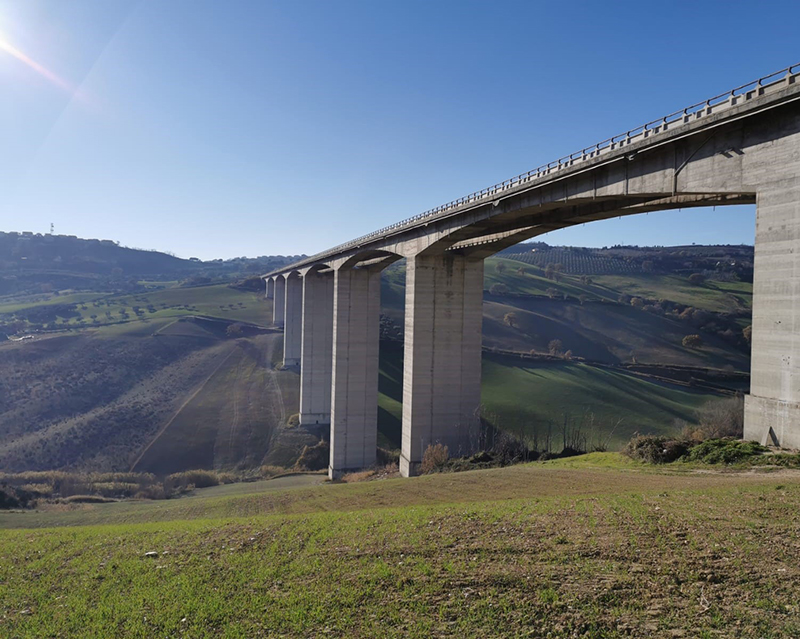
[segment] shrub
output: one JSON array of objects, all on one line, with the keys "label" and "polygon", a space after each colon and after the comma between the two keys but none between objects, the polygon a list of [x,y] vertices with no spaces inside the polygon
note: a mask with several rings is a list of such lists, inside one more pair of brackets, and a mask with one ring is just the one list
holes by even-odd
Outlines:
[{"label": "shrub", "polygon": [[520,437],[513,433],[505,431],[499,431],[494,439],[494,443],[490,451],[495,459],[502,465],[507,465],[522,461],[526,461],[529,457],[529,452],[527,446]]},{"label": "shrub", "polygon": [[693,334],[691,335],[686,335],[682,340],[682,345],[687,348],[697,349],[702,347],[703,341],[699,334]]},{"label": "shrub", "polygon": [[705,276],[701,273],[693,273],[688,278],[689,282],[694,285],[702,285],[705,281]]},{"label": "shrub", "polygon": [[622,451],[625,455],[634,459],[653,464],[671,463],[687,453],[693,442],[675,439],[662,436],[639,435],[633,437]]},{"label": "shrub", "polygon": [[376,471],[373,469],[364,470],[355,472],[347,473],[343,475],[342,480],[345,483],[354,483],[368,480],[374,476]]},{"label": "shrub", "polygon": [[271,465],[264,465],[260,467],[260,474],[262,478],[269,479],[285,473],[286,469],[279,466]]},{"label": "shrub", "polygon": [[79,504],[83,503],[88,504],[110,503],[116,501],[112,498],[95,495],[73,495],[64,499],[64,503],[75,503]]},{"label": "shrub", "polygon": [[194,488],[204,488],[218,485],[220,483],[217,475],[213,471],[201,470],[190,470],[169,475],[164,481],[164,489],[166,493],[171,494],[177,492],[182,492],[190,490]]},{"label": "shrub", "polygon": [[440,444],[431,444],[425,449],[421,463],[420,472],[423,474],[429,474],[435,472],[439,472],[446,467],[449,457],[449,450],[447,446]]},{"label": "shrub", "polygon": [[376,453],[376,465],[381,466],[387,466],[393,464],[399,464],[399,459],[400,455],[399,451],[386,449],[378,447]]},{"label": "shrub", "polygon": [[134,499],[158,500],[167,498],[167,494],[165,493],[163,485],[159,484],[142,487],[134,496]]},{"label": "shrub", "polygon": [[491,286],[489,290],[492,295],[505,295],[509,293],[509,289],[508,286],[502,283],[496,283]]},{"label": "shrub", "polygon": [[688,461],[697,461],[709,464],[729,464],[738,462],[754,456],[760,455],[769,450],[755,441],[742,441],[730,438],[711,439],[696,445],[689,452]]},{"label": "shrub", "polygon": [[295,469],[302,470],[316,471],[328,468],[330,461],[330,447],[328,442],[321,440],[315,446],[304,446],[304,447],[295,465]]},{"label": "shrub", "polygon": [[12,509],[19,508],[21,505],[13,489],[8,487],[0,488],[0,510],[7,509]]},{"label": "shrub", "polygon": [[739,438],[743,436],[744,408],[744,397],[737,396],[706,403],[698,412],[698,418],[700,439],[711,439],[727,437]]}]

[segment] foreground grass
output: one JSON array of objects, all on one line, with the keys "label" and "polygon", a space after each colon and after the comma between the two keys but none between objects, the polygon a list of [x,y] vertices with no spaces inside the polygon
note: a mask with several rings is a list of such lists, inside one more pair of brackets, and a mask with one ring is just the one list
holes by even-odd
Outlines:
[{"label": "foreground grass", "polygon": [[269,494],[207,499],[205,515],[221,512],[212,502],[223,500],[261,506],[262,513],[308,510],[304,513],[4,532],[0,538],[0,635],[12,637],[276,637],[586,636],[785,637],[800,634],[796,596],[800,575],[796,560],[800,482],[796,476],[674,475],[610,469],[563,469],[542,465],[357,485],[319,486]]}]

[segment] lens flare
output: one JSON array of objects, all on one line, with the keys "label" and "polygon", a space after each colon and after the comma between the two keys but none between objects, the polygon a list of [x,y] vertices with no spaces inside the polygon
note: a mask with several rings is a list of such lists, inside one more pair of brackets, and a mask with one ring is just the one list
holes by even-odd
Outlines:
[{"label": "lens flare", "polygon": [[5,40],[0,37],[0,50],[5,52],[22,62],[35,71],[50,81],[54,84],[67,91],[72,93],[73,89],[69,84],[54,73],[35,61]]}]

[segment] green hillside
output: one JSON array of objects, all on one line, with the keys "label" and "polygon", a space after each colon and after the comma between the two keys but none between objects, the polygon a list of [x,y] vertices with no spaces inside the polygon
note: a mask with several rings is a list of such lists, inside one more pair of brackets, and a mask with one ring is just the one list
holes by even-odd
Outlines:
[{"label": "green hillside", "polygon": [[[198,466],[225,470],[253,468],[262,463],[293,464],[302,446],[318,435],[287,427],[288,417],[298,412],[297,372],[276,370],[280,337],[255,328],[271,325],[272,305],[259,287],[246,290],[225,285],[185,286],[173,281],[139,280],[136,293],[116,290],[43,292],[0,297],[0,322],[11,335],[36,334],[34,341],[0,343],[0,466],[8,470],[47,468],[126,470],[131,467],[162,473]],[[576,273],[546,278],[544,270],[512,258],[487,259],[484,304],[484,413],[494,423],[532,437],[555,425],[592,423],[597,439],[609,438],[615,446],[633,432],[666,432],[677,419],[693,420],[697,406],[718,395],[633,376],[623,371],[587,366],[586,362],[688,367],[681,380],[701,375],[702,369],[748,371],[749,353],[741,331],[750,321],[751,284],[708,280],[693,286],[683,274],[637,273],[627,265],[624,275],[594,275],[590,281]],[[402,404],[402,345],[382,339],[379,409],[380,446],[399,448]],[[385,337],[402,338],[405,270],[402,261],[386,270],[381,287]],[[560,341],[560,353],[569,351],[571,360],[505,358],[500,352],[549,354],[554,340]],[[701,348],[684,348],[682,339],[693,332],[702,335]],[[245,332],[226,333],[232,323],[244,323]],[[643,298],[640,308],[630,304],[625,296]],[[746,380],[736,379],[736,389],[746,387]]]},{"label": "green hillside", "polygon": [[[613,370],[572,362],[554,361],[532,361],[513,356],[484,353],[482,365],[482,412],[491,423],[542,443],[549,430],[553,439],[553,447],[559,450],[562,444],[562,430],[566,421],[570,429],[580,429],[590,444],[607,443],[612,449],[621,447],[635,433],[667,434],[676,431],[676,419],[696,423],[696,411],[707,402],[724,397],[718,393],[695,389],[636,376],[623,370]],[[402,404],[402,345],[385,341],[381,346],[379,413],[380,445],[389,448],[400,448]]]},{"label": "green hillside", "polygon": [[44,294],[13,299],[5,302],[0,298],[0,318],[6,316],[9,323],[21,323],[16,332],[35,329],[37,325],[49,329],[86,328],[180,317],[193,314],[265,325],[271,324],[271,302],[265,301],[263,293],[243,290],[220,284],[211,286],[162,288],[134,294],[114,293],[71,293],[66,295]]},{"label": "green hillside", "polygon": [[[544,270],[523,264],[516,260],[493,256],[485,261],[485,287],[488,291],[494,283],[506,284],[512,294],[547,296],[548,289],[553,289],[562,297],[566,295],[575,299],[584,294],[590,300],[604,300],[616,303],[621,295],[638,296],[655,300],[663,299],[712,312],[729,312],[746,311],[752,306],[752,282],[725,282],[708,280],[701,285],[692,285],[687,277],[671,274],[643,273],[627,273],[623,275],[591,275],[592,284],[582,283],[579,275],[562,274],[560,281],[544,278]],[[518,272],[521,267],[525,273]]]}]

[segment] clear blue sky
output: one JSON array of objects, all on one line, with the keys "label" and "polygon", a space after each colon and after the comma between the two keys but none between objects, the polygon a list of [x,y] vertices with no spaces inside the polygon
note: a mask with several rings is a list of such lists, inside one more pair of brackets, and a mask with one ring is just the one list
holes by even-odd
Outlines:
[{"label": "clear blue sky", "polygon": [[[0,230],[47,231],[52,221],[57,233],[118,240],[125,244],[204,258],[311,253],[438,205],[800,60],[798,2],[507,2],[250,0],[0,0]],[[754,207],[674,212],[601,222],[544,236],[547,242],[594,246],[622,243],[753,242]]]}]

